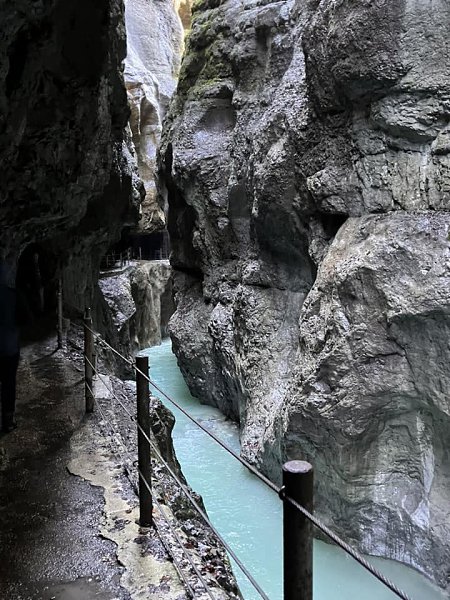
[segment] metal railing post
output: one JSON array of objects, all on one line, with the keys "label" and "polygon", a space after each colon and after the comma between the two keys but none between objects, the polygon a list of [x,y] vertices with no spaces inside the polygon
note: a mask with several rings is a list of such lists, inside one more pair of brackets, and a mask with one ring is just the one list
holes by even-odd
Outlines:
[{"label": "metal railing post", "polygon": [[137,398],[138,449],[139,481],[140,523],[141,526],[148,527],[152,525],[152,496],[147,486],[144,482],[144,479],[151,488],[151,461],[150,446],[144,435],[150,436],[150,424],[149,401],[150,394],[148,381],[139,371],[148,375],[149,362],[148,356],[137,355],[136,360],[136,367],[138,370],[136,374]]},{"label": "metal railing post", "polygon": [[94,340],[92,330],[93,325],[90,308],[87,308],[85,313],[84,322],[84,345],[85,367],[85,397],[86,413],[92,413],[94,409],[93,380],[94,371],[93,366]]},{"label": "metal railing post", "polygon": [[[312,600],[312,569],[313,546],[312,525],[308,519],[284,498],[283,507],[283,539],[284,561],[283,565],[284,577],[284,600]],[[291,461],[284,464],[283,469],[283,496],[288,496],[312,513],[313,509],[313,469],[310,463],[302,461]]]},{"label": "metal railing post", "polygon": [[59,277],[58,281],[57,300],[57,348],[62,349],[64,344],[63,343],[63,291],[62,277]]}]

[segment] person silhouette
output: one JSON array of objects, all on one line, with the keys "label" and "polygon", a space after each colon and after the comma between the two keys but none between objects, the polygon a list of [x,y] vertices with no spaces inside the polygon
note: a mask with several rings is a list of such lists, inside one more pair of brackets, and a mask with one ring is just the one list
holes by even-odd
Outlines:
[{"label": "person silhouette", "polygon": [[15,264],[0,261],[0,374],[2,421],[2,431],[8,433],[15,429],[17,425],[15,418],[16,392],[16,378],[20,355],[19,331],[17,324],[17,301],[15,285]]}]

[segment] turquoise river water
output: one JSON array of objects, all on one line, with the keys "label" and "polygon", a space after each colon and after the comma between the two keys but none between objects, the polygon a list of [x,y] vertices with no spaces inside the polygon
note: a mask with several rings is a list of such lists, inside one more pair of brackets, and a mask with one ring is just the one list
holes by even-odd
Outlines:
[{"label": "turquoise river water", "polygon": [[[173,436],[176,452],[184,474],[191,487],[202,495],[210,519],[259,583],[271,600],[282,600],[282,504],[275,493],[268,488],[169,403],[161,398],[176,416],[176,423]],[[315,540],[314,553],[314,600],[392,600],[397,597],[342,551],[331,545]],[[170,341],[166,340],[161,345],[144,351],[149,355],[151,377],[160,387],[234,450],[239,451],[239,435],[237,426],[225,418],[217,409],[202,405],[191,396],[177,365],[176,359],[172,353]],[[372,558],[372,562],[415,600],[444,600],[446,596],[416,571],[394,561]],[[235,573],[245,600],[257,600],[260,596],[235,566]]]}]

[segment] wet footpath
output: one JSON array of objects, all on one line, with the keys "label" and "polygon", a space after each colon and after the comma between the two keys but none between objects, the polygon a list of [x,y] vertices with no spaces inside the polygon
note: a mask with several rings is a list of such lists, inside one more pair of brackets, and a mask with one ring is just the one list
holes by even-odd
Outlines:
[{"label": "wet footpath", "polygon": [[0,600],[124,600],[146,598],[184,598],[184,593],[158,540],[147,530],[141,530],[137,524],[137,499],[123,476],[121,466],[111,449],[111,440],[103,434],[98,415],[86,416],[84,412],[84,371],[80,353],[69,349],[55,351],[56,340],[48,340],[24,348],[18,373],[17,430],[0,436]]}]

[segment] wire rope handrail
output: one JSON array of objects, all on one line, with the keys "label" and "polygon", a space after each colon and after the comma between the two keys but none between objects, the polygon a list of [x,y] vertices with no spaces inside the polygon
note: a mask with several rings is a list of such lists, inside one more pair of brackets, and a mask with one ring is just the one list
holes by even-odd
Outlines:
[{"label": "wire rope handrail", "polygon": [[[154,502],[158,509],[160,514],[168,526],[172,534],[181,550],[186,557],[193,570],[206,591],[212,600],[216,600],[212,594],[207,583],[193,561],[189,553],[167,517],[162,509],[160,504],[150,486],[139,470],[140,477],[152,496]],[[174,554],[169,544],[165,539],[158,524],[155,522],[158,535],[166,550],[173,561],[177,571],[192,597],[195,598],[195,592],[183,571],[176,556]],[[96,399],[96,404],[98,407],[102,418],[109,427],[111,432],[115,436],[117,434],[122,440],[122,444],[125,450],[126,448],[120,433],[115,431],[111,421],[107,418],[102,409],[100,402]],[[113,450],[113,451],[120,463],[121,457]],[[100,378],[102,376],[97,370],[97,374]],[[115,399],[118,400],[117,396],[114,394]],[[128,471],[127,467],[124,465],[125,470]],[[130,473],[128,473],[130,481],[131,481]],[[127,411],[130,416],[132,415]],[[122,403],[123,408],[125,408]]]},{"label": "wire rope handrail", "polygon": [[215,599],[207,583],[204,579],[198,568],[195,564],[187,551],[184,547],[182,542],[178,534],[162,510],[161,506],[157,500],[156,495],[147,481],[139,469],[139,474],[143,481],[145,486],[148,490],[152,497],[152,498],[159,510],[161,515],[166,521],[172,533],[180,546],[184,549],[185,553],[188,558],[192,568],[202,583],[206,591],[212,600],[216,600]]},{"label": "wire rope handrail", "polygon": [[137,368],[133,361],[125,357],[104,340],[94,331],[85,325],[88,330],[92,333],[99,343],[107,347],[130,366],[135,372],[140,374],[155,389],[168,401],[192,422],[239,462],[268,487],[273,491],[278,494],[281,500],[288,502],[298,510],[316,527],[337,545],[354,559],[364,568],[402,600],[412,600],[411,596],[402,590],[374,566],[361,554],[344,541],[319,519],[293,499],[284,493],[284,489],[276,485],[221,440],[215,434],[210,431],[160,388],[148,375]]},{"label": "wire rope handrail", "polygon": [[242,572],[247,578],[262,598],[266,600],[270,600],[269,598],[262,588],[250,573],[227,542],[224,539],[215,527],[211,522],[206,514],[199,505],[187,488],[181,481],[174,472],[158,451],[153,443],[149,439],[149,442],[153,450],[156,455],[191,503],[192,505],[208,526],[213,532]]},{"label": "wire rope handrail", "polygon": [[280,488],[279,495],[281,499],[286,501],[296,508],[300,512],[316,527],[321,531],[343,550],[347,553],[363,567],[394,593],[403,600],[412,600],[412,598],[391,581],[375,567],[363,556],[343,540],[318,518],[311,513],[299,503],[284,493],[284,489]]},{"label": "wire rope handrail", "polygon": [[151,380],[149,376],[136,367],[132,361],[121,354],[97,334],[88,328],[97,338],[99,342],[107,347],[128,364],[138,373],[144,377],[150,384],[156,390],[174,406],[225,450],[276,493],[278,494],[281,489],[261,473],[257,469],[228,446],[218,437],[214,433],[209,430],[190,414],[178,403],[163,391],[155,382]]},{"label": "wire rope handrail", "polygon": [[[137,421],[136,417],[131,414],[115,393],[113,389],[109,387],[104,378],[105,377],[96,370],[97,374],[105,386],[122,408],[131,420],[136,423],[137,427],[153,451],[186,496],[200,516],[202,517],[206,524],[212,531],[218,540],[226,550],[242,572],[247,578],[259,594],[265,600],[270,600],[264,591],[239,558],[234,551],[211,522],[206,514],[193,497],[187,488],[181,481],[174,472],[158,451],[155,445],[144,430]],[[142,477],[145,485],[150,490],[144,477]]]}]

